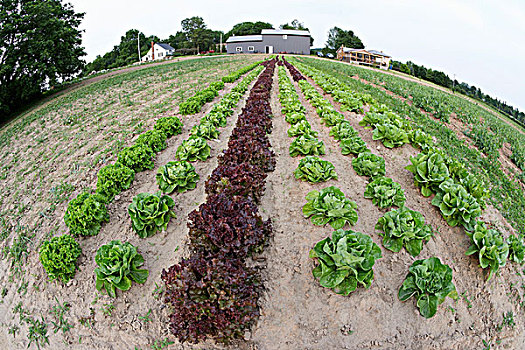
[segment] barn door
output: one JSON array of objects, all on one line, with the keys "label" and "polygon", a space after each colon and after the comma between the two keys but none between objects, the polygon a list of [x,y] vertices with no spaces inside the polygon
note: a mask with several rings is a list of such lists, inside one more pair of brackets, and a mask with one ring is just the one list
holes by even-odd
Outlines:
[{"label": "barn door", "polygon": [[273,54],[273,46],[265,46],[265,53],[268,54]]}]

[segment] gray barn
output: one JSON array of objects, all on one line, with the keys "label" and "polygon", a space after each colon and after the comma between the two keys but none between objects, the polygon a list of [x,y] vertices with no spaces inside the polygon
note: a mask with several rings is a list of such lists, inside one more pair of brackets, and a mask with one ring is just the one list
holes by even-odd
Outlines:
[{"label": "gray barn", "polygon": [[227,54],[244,53],[277,53],[310,54],[310,34],[308,31],[294,30],[286,30],[264,29],[260,35],[238,36],[229,37],[226,43]]}]

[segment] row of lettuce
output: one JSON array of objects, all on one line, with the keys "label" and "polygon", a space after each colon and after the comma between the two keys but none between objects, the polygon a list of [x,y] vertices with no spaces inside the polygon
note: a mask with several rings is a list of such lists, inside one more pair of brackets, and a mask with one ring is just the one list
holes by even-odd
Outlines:
[{"label": "row of lettuce", "polygon": [[[432,138],[421,131],[412,129],[410,123],[383,105],[379,105],[365,96],[367,103],[372,105],[359,124],[368,128],[374,128],[373,138],[382,141],[385,146],[390,148],[400,146],[409,142],[415,147],[423,149],[419,155],[410,159],[412,164],[406,168],[414,174],[414,181],[425,197],[435,193],[432,204],[437,207],[450,226],[463,226],[471,240],[471,245],[467,250],[466,255],[477,254],[481,268],[489,268],[488,280],[508,259],[523,264],[524,247],[523,236],[510,235],[505,241],[501,232],[492,224],[477,220],[486,204],[488,191],[478,179],[468,171],[462,163],[450,157],[446,157],[442,150],[432,147]],[[393,251],[399,251],[405,239],[412,237],[405,244],[406,250],[415,257],[421,249],[422,242],[430,238],[431,230],[423,225],[422,214],[402,208],[387,213],[379,221],[375,228],[386,230],[394,229],[395,234],[389,237],[384,235],[383,245],[390,245]],[[350,89],[335,78],[310,67],[297,63],[298,67],[344,106],[345,100],[339,97]],[[365,196],[369,197],[387,192],[394,196],[397,191],[392,187],[379,187],[380,191],[376,192],[369,187],[373,182],[383,182],[384,180],[375,179],[366,187]],[[368,165],[381,169],[381,162],[373,166],[373,159]],[[400,214],[398,218],[392,217],[395,212]],[[398,293],[401,300],[404,292]],[[381,201],[380,197],[375,197],[375,201]],[[401,225],[395,229],[395,223]],[[355,92],[349,92],[355,95],[360,96]]]},{"label": "row of lettuce", "polygon": [[234,339],[243,337],[260,315],[258,301],[261,291],[261,275],[258,269],[250,266],[248,259],[261,252],[267,243],[272,232],[271,220],[264,221],[259,213],[258,205],[264,192],[266,177],[275,167],[275,158],[267,135],[272,129],[270,97],[275,60],[264,62],[265,68],[254,85],[229,139],[227,148],[218,158],[218,165],[205,183],[206,201],[188,215],[190,256],[164,270],[161,277],[165,284],[165,299],[170,311],[170,331],[182,342],[196,343],[211,338],[219,342],[227,343]]},{"label": "row of lettuce", "polygon": [[[324,125],[331,127],[330,135],[340,142],[342,155],[352,154],[356,156],[352,161],[352,165],[357,174],[369,178],[364,195],[380,208],[398,207],[387,212],[378,221],[376,227],[383,238],[383,247],[398,253],[404,246],[413,257],[419,255],[425,242],[429,240],[433,233],[430,225],[425,224],[423,215],[404,206],[406,199],[401,186],[385,175],[385,162],[383,158],[372,153],[349,122],[325,98],[290,64],[286,63],[291,74],[298,83],[304,96],[315,108]],[[336,231],[332,235],[318,242],[310,252],[310,256],[316,263],[313,273],[323,287],[329,288],[338,294],[347,295],[356,290],[359,284],[366,288],[370,287],[374,274],[372,269],[376,260],[382,257],[380,249],[368,235],[350,230],[341,230],[347,223],[354,226],[357,221],[356,204],[345,197],[342,191],[333,185],[318,191],[311,191],[306,197],[307,202],[303,207],[303,216],[311,218],[312,223],[318,225],[330,224]],[[457,294],[452,279],[452,270],[435,257],[416,261],[409,269],[409,273],[399,291],[399,298],[403,301],[414,295],[420,312],[424,317],[431,317],[437,312],[437,305],[444,301],[447,294],[455,298]],[[347,90],[339,89],[335,99],[340,102],[343,110],[362,111],[362,104],[372,102],[371,96],[361,95]],[[415,279],[423,281],[434,281],[437,288],[430,293],[430,288],[420,287],[413,283]]]},{"label": "row of lettuce", "polygon": [[[118,154],[116,162],[103,167],[98,171],[96,190],[86,189],[68,204],[64,218],[70,233],[43,242],[39,250],[40,260],[50,279],[66,283],[74,278],[77,268],[77,259],[82,253],[80,245],[73,236],[84,237],[95,236],[100,232],[103,223],[110,219],[107,207],[121,192],[130,188],[137,172],[154,168],[154,155],[166,148],[168,138],[182,133],[183,124],[177,116],[160,117],[152,129],[140,135],[133,145],[125,148]],[[202,139],[206,145],[203,153],[202,148],[179,146],[176,153],[177,161],[169,162],[158,169],[156,178],[159,189],[157,193],[141,193],[135,196],[128,207],[128,211],[133,229],[141,239],[148,237],[167,228],[169,220],[175,216],[173,209],[176,203],[168,194],[175,192],[179,193],[195,188],[199,177],[190,161],[203,160],[209,156],[210,149],[206,142],[206,137],[218,136],[217,127],[224,126],[227,117],[233,114],[233,110],[246,91],[249,85],[260,71],[253,64],[227,76],[230,83],[249,70],[253,70],[214,106],[210,112],[201,119],[201,123],[190,131],[193,138]],[[100,290],[105,289],[109,296],[116,297],[116,289],[124,291],[131,287],[131,282],[144,283],[148,275],[148,270],[138,268],[144,263],[144,258],[131,243],[115,240],[100,247],[95,256],[96,289]],[[199,134],[202,129],[215,130],[212,134]]]}]

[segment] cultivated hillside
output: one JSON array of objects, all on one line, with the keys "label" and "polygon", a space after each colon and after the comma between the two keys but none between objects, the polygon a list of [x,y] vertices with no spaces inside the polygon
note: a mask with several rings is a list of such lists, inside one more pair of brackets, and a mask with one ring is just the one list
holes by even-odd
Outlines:
[{"label": "cultivated hillside", "polygon": [[[521,265],[510,259],[520,251],[514,249],[488,281],[489,269],[479,267],[478,252],[466,257],[471,241],[464,227],[474,230],[475,219],[485,221],[492,232],[499,232],[505,240],[525,234],[524,192],[525,140],[523,133],[484,109],[457,96],[398,77],[337,62],[301,57],[287,57],[288,63],[267,62],[239,72],[240,68],[267,58],[259,54],[188,60],[122,73],[70,91],[0,130],[0,164],[2,272],[0,348],[98,349],[183,349],[187,348],[298,349],[516,349],[523,347],[525,291]],[[135,169],[134,180],[104,204],[108,215],[94,236],[75,236],[82,252],[78,260],[78,271],[68,283],[50,281],[38,257],[42,242],[75,231],[63,221],[69,204],[87,189],[96,189],[99,170],[116,162],[124,149],[140,141],[140,135],[159,126],[160,117],[180,117],[182,129],[157,144],[150,169]],[[382,255],[372,266],[373,276],[369,289],[360,285],[346,297],[320,285],[312,270],[322,259],[309,257],[311,249],[335,230],[320,217],[307,219],[303,213],[307,194],[335,185],[351,203],[344,210],[347,219],[334,225],[368,235]],[[169,194],[175,203],[166,230],[141,239],[133,227],[127,208],[138,194],[158,192],[157,172],[169,162],[185,158],[180,148],[197,132],[207,140],[210,151],[202,148],[197,159],[189,159],[199,177],[195,188]],[[420,254],[409,254],[406,243],[396,250],[376,223],[403,204],[381,207],[365,194],[377,175],[391,178],[404,194],[406,207],[421,214],[432,235],[420,242]],[[415,260],[436,257],[451,268],[457,298],[446,297],[433,318],[422,317],[413,297],[402,303],[397,294]],[[143,257],[149,276],[143,284],[133,282],[130,289],[113,298],[95,289],[96,250],[113,240],[132,243]],[[218,259],[228,265],[229,285],[245,285],[244,294],[211,284],[205,295],[214,306],[222,296],[221,311],[206,309],[186,293],[185,302],[199,316],[182,318],[184,308],[173,299],[183,289],[167,277],[160,278],[163,270],[195,257],[193,264],[216,266]],[[300,179],[300,168],[309,154],[331,163],[338,177],[316,182]],[[431,204],[457,186],[465,187],[464,202],[469,201],[470,209]],[[406,169],[417,156],[436,153],[432,164],[441,170],[425,172],[425,180]],[[234,76],[205,101],[179,108],[179,104],[233,72]],[[226,337],[225,324],[236,319],[231,329],[240,329],[231,345],[217,344],[212,338]],[[195,323],[212,335],[197,345],[179,342],[196,335]],[[384,166],[356,164],[368,151],[384,160]],[[259,217],[272,222],[264,230],[253,228]],[[204,216],[206,205],[214,208],[197,229],[197,214]],[[170,328],[170,316],[179,309],[179,324]],[[227,208],[213,195],[238,203]],[[247,278],[240,280],[232,266],[239,266]],[[345,274],[343,288],[348,292],[352,283]],[[336,132],[343,123],[348,137]],[[216,257],[201,262],[199,254]],[[453,208],[462,214],[444,215]],[[243,319],[235,313],[248,310]],[[450,176],[449,187],[441,185]],[[241,218],[235,225],[227,220]],[[221,322],[211,316],[221,314]]]}]

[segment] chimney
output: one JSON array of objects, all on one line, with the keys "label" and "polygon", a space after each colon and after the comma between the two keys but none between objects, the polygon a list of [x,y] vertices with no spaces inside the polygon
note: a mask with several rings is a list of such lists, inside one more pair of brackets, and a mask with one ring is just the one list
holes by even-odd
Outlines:
[{"label": "chimney", "polygon": [[154,41],[151,42],[152,56],[152,62],[155,58],[154,49]]}]

